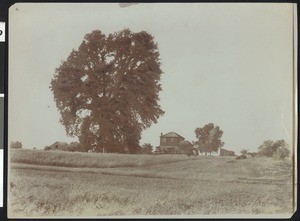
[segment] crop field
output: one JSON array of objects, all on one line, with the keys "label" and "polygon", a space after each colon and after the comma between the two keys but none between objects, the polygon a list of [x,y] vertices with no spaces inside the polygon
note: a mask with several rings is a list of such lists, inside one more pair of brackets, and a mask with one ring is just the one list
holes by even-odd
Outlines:
[{"label": "crop field", "polygon": [[204,215],[245,214],[252,215],[293,214],[292,201],[292,163],[290,159],[282,160],[277,160],[270,158],[250,158],[243,160],[237,160],[233,157],[211,157],[176,155],[139,155],[117,154],[75,153],[37,150],[11,150],[10,155],[10,161],[8,200],[8,217],[63,217],[128,216],[177,215]]}]

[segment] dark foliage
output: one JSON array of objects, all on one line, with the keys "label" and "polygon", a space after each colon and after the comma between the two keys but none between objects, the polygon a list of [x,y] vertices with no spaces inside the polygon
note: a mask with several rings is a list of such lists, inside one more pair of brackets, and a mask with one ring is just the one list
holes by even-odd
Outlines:
[{"label": "dark foliage", "polygon": [[210,123],[201,128],[196,128],[195,130],[196,138],[198,139],[195,143],[195,144],[200,151],[201,153],[205,153],[207,156],[207,153],[216,152],[224,145],[224,142],[221,141],[221,138],[223,134],[223,131],[218,127],[220,126],[216,126],[212,123]]},{"label": "dark foliage", "polygon": [[143,154],[152,154],[153,152],[152,153],[153,149],[153,147],[150,143],[146,143],[144,144],[143,144],[140,150],[140,153]]},{"label": "dark foliage", "polygon": [[280,159],[284,159],[284,158],[289,156],[290,154],[290,150],[288,149],[288,145],[285,140],[278,140],[274,142],[275,141],[270,140],[266,140],[265,142],[258,147],[258,155],[262,156],[271,157],[275,157]]},{"label": "dark foliage", "polygon": [[73,50],[65,61],[57,68],[50,87],[53,93],[56,104],[61,116],[60,122],[65,126],[67,135],[72,136],[77,136],[81,146],[85,147],[85,151],[92,150],[102,152],[136,153],[139,149],[139,141],[141,137],[141,132],[152,124],[157,122],[158,118],[164,113],[158,104],[161,87],[159,83],[162,72],[160,67],[158,47],[154,40],[153,36],[144,31],[137,33],[133,33],[128,29],[106,35],[97,29],[91,33],[86,34],[83,41],[77,50]]},{"label": "dark foliage", "polygon": [[247,156],[245,155],[239,155],[241,156],[237,156],[236,159],[238,160],[243,159],[247,159]]}]

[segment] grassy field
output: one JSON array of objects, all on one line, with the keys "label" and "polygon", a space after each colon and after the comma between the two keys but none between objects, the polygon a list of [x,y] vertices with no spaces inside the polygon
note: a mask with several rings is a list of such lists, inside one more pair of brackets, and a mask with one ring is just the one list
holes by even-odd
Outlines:
[{"label": "grassy field", "polygon": [[75,152],[53,151],[36,150],[24,149],[18,149],[12,150],[11,159],[11,163],[19,163],[35,165],[52,166],[84,168],[101,168],[124,167],[149,166],[150,165],[164,164],[184,160],[189,160],[185,157],[180,155],[174,155],[171,157],[167,155],[160,155],[160,157],[154,157],[151,155],[141,155],[107,154],[99,154],[91,153]]},{"label": "grassy field", "polygon": [[251,158],[244,160],[237,160],[233,157],[188,157],[184,155],[134,155],[51,152],[36,150],[12,150],[11,154],[10,175],[10,184],[8,208],[8,213],[10,217],[30,216],[34,217],[49,216],[53,217],[62,216],[101,216],[140,215],[199,215],[246,214],[292,214],[292,165],[290,160],[276,160],[268,158]]}]

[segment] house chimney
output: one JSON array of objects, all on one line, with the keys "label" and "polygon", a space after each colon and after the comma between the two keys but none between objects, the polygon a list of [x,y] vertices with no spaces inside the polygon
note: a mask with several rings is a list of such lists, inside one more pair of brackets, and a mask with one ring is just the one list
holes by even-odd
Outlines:
[{"label": "house chimney", "polygon": [[161,136],[163,136],[163,133],[161,133]]}]

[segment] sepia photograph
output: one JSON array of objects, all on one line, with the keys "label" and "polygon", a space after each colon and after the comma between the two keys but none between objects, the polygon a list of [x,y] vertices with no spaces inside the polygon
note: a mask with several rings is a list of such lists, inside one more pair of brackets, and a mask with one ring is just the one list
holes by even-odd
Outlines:
[{"label": "sepia photograph", "polygon": [[289,3],[18,3],[9,7],[8,34],[8,158],[7,213],[9,218],[236,218],[291,218],[297,206],[297,91],[297,5]]}]

